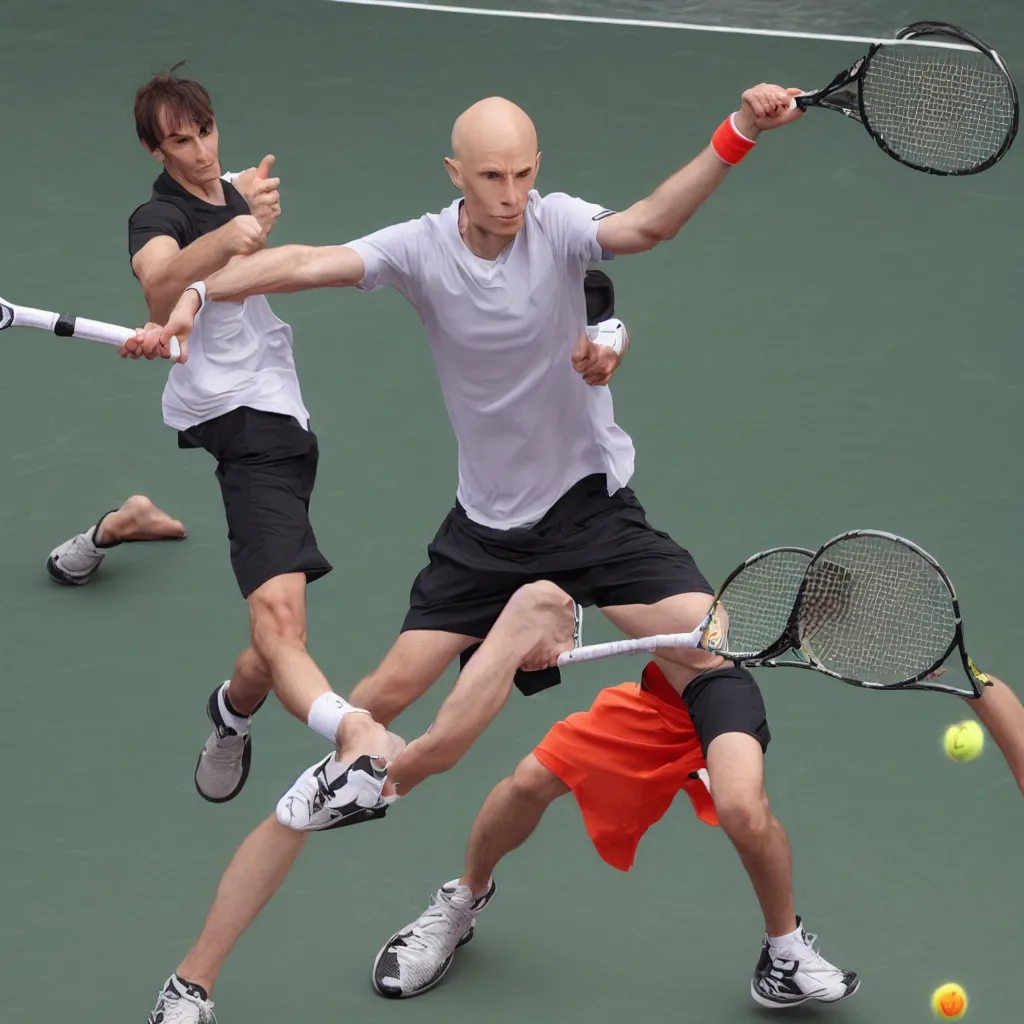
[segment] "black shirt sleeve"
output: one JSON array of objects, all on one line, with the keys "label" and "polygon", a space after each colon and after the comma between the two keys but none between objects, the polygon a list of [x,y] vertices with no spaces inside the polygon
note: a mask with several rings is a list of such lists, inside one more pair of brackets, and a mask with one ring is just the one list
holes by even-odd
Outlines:
[{"label": "black shirt sleeve", "polygon": [[163,236],[174,238],[180,248],[184,250],[193,240],[194,230],[185,211],[169,201],[151,200],[135,210],[129,219],[129,251],[131,259],[153,238]]}]

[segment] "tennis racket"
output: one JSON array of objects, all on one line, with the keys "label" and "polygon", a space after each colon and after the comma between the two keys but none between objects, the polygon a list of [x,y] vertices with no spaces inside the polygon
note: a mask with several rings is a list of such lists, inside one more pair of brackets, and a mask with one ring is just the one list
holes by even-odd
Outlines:
[{"label": "tennis racket", "polygon": [[805,110],[816,107],[837,111],[860,122],[884,153],[908,167],[930,174],[950,176],[977,174],[990,168],[1007,153],[1018,131],[1019,109],[1017,89],[1001,57],[992,48],[966,30],[943,22],[917,22],[901,30],[894,40],[874,43],[865,55],[821,90],[796,96],[792,104]]},{"label": "tennis racket", "polygon": [[[749,668],[799,667],[816,671],[852,685],[877,690],[920,689],[978,698],[991,680],[976,668],[966,649],[958,600],[949,577],[933,557],[909,540],[882,531],[860,530],[845,533],[827,542],[813,555],[802,549],[775,549],[755,556],[736,569],[722,586],[705,621],[691,633],[622,641],[575,649],[560,656],[559,665],[669,647],[704,649]],[[969,687],[937,682],[945,673],[944,662],[958,651]],[[794,586],[794,576],[802,560],[804,569]]]},{"label": "tennis racket", "polygon": [[[0,298],[0,331],[13,327],[28,327],[49,331],[58,336],[99,342],[122,347],[127,340],[135,335],[135,330],[111,324],[66,314],[60,314],[16,305]],[[170,353],[172,359],[177,359],[181,353],[180,346],[176,338],[171,338]]]}]

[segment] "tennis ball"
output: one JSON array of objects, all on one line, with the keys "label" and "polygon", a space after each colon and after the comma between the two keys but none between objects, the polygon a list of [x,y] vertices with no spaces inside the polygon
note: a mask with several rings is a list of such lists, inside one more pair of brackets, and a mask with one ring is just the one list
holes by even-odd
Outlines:
[{"label": "tennis ball", "polygon": [[968,1004],[967,994],[961,986],[955,983],[946,983],[935,990],[931,997],[931,1005],[933,1013],[937,1018],[944,1020],[953,1020],[960,1019],[965,1014]]},{"label": "tennis ball", "polygon": [[947,756],[953,760],[961,762],[972,760],[981,754],[984,744],[984,734],[978,723],[972,720],[967,720],[951,726],[946,730],[944,741],[944,748]]}]

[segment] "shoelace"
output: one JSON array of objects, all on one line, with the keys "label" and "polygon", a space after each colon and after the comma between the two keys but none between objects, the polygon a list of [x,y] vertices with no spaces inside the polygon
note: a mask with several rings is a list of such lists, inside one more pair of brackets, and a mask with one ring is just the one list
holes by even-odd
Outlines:
[{"label": "shoelace", "polygon": [[840,969],[825,959],[820,953],[817,947],[818,937],[816,933],[803,932],[803,937],[811,957],[801,961],[801,967],[806,970],[831,971],[842,973]]},{"label": "shoelace", "polygon": [[430,904],[417,920],[408,934],[403,936],[404,945],[414,952],[421,953],[433,951],[439,945],[433,926],[442,924],[448,931],[454,923],[449,915],[445,913],[445,909],[459,913],[451,905],[450,900],[435,896],[430,896]]},{"label": "shoelace", "polygon": [[240,734],[221,736],[218,732],[212,750],[207,748],[204,759],[215,768],[229,768],[236,767],[239,755],[244,746],[246,736]]},{"label": "shoelace", "polygon": [[72,541],[68,549],[56,560],[67,569],[74,571],[84,571],[91,567],[99,560],[88,540],[87,535],[77,535]]}]

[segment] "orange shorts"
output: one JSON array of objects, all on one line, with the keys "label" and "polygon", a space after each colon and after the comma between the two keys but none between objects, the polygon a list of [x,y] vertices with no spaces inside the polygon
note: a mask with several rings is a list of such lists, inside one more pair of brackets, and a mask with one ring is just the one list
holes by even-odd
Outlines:
[{"label": "orange shorts", "polygon": [[706,780],[706,764],[699,739],[685,704],[653,661],[644,670],[641,684],[629,682],[600,691],[588,712],[575,713],[554,726],[533,752],[537,759],[573,791],[580,808],[587,831],[602,860],[621,871],[630,870],[642,835],[665,814],[680,789],[686,792],[699,819],[711,826],[719,824]]}]

